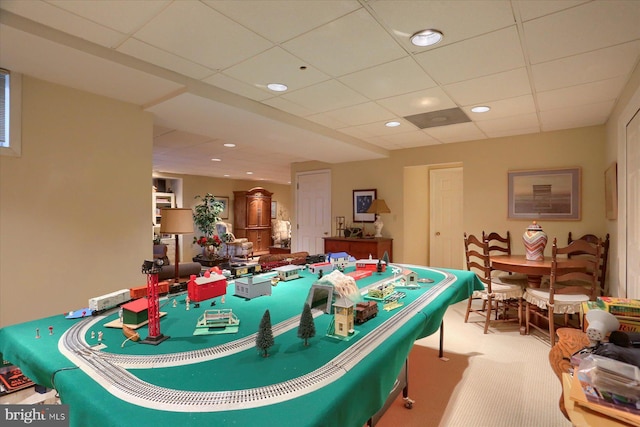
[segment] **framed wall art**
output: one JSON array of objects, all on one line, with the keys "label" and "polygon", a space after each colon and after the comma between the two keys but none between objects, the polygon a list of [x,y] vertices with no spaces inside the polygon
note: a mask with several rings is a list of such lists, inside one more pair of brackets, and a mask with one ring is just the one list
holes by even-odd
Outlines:
[{"label": "framed wall art", "polygon": [[353,190],[353,222],[375,222],[375,213],[367,213],[367,212],[373,200],[376,199],[377,193],[376,189],[368,189],[364,190]]},{"label": "framed wall art", "polygon": [[508,171],[508,219],[580,220],[581,168],[565,168],[563,169],[552,169],[517,171]]},{"label": "framed wall art", "polygon": [[606,218],[612,220],[617,219],[617,164],[615,161],[605,172],[605,200]]},{"label": "framed wall art", "polygon": [[220,218],[223,219],[228,219],[229,217],[229,197],[225,197],[213,196],[215,197],[215,201],[219,202],[223,204],[223,209],[221,213],[220,214]]},{"label": "framed wall art", "polygon": [[277,203],[276,201],[272,201],[271,204],[271,219],[276,219],[277,217]]}]

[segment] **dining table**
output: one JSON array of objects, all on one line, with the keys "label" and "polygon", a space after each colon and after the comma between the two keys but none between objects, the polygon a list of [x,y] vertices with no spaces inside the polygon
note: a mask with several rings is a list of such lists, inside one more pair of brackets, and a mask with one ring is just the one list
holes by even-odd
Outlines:
[{"label": "dining table", "polygon": [[[528,287],[535,288],[540,288],[543,276],[549,276],[551,271],[552,257],[544,257],[541,261],[527,260],[526,255],[496,255],[490,257],[491,266],[493,270],[505,271],[515,273],[519,273],[527,275],[527,281]],[[577,260],[563,258],[558,260],[558,270],[561,275],[572,271],[579,271],[584,269],[584,263]]]}]

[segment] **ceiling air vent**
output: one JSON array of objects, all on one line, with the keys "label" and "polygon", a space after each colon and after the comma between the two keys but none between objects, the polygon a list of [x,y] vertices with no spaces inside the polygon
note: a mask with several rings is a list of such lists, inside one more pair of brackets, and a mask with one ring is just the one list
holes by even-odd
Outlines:
[{"label": "ceiling air vent", "polygon": [[460,123],[471,122],[467,115],[458,107],[449,109],[418,114],[404,117],[407,120],[416,126],[421,129],[450,125]]}]

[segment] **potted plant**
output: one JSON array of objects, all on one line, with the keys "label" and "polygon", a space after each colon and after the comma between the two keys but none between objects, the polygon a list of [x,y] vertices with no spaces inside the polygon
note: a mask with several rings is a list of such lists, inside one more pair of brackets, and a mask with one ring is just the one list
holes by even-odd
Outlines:
[{"label": "potted plant", "polygon": [[221,244],[220,238],[215,233],[215,224],[220,220],[219,216],[224,207],[222,202],[216,201],[214,196],[210,192],[203,196],[198,195],[194,197],[202,201],[194,207],[193,219],[196,227],[204,234],[199,237],[194,237],[193,243],[197,244],[203,248],[203,254],[194,258],[194,261],[198,262],[204,265],[211,266],[219,264],[221,258],[216,254],[216,250]]}]

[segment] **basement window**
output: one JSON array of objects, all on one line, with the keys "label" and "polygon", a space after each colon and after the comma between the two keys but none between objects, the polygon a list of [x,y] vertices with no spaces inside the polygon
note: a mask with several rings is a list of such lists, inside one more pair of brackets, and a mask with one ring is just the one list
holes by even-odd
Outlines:
[{"label": "basement window", "polygon": [[21,155],[21,105],[22,95],[21,74],[11,72],[0,67],[0,155],[15,156],[17,157]]}]

